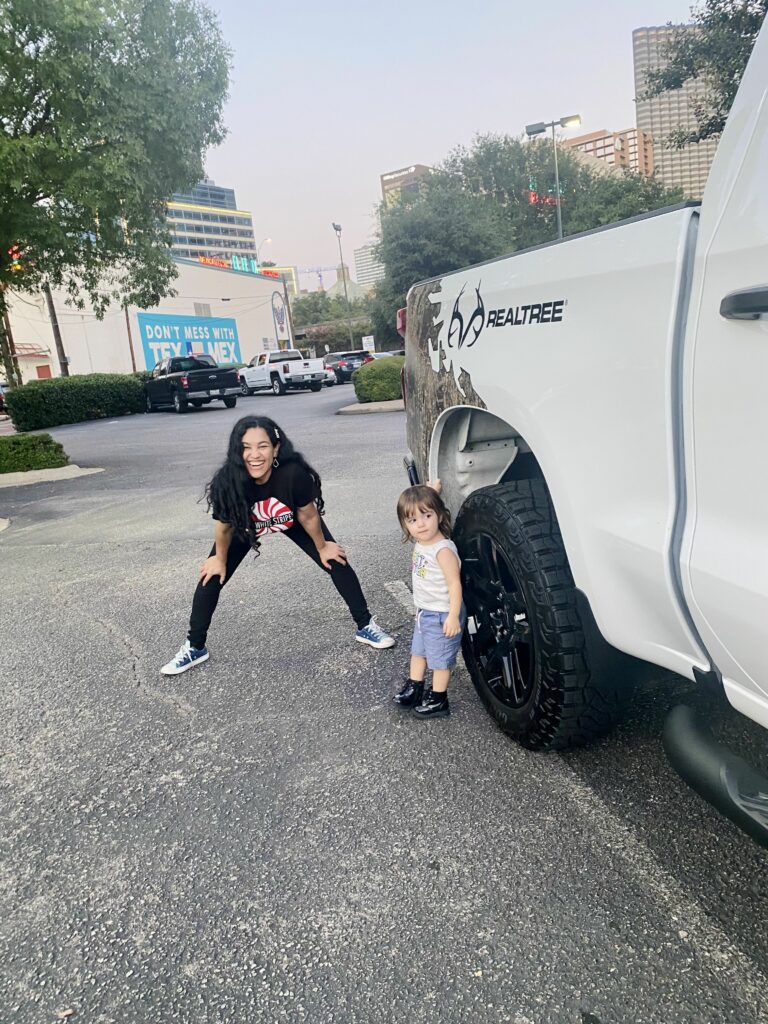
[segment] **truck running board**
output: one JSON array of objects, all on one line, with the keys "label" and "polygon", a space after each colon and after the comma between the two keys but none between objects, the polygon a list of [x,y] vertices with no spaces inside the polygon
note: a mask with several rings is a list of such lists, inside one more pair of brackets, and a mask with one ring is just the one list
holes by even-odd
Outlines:
[{"label": "truck running board", "polygon": [[687,784],[763,847],[768,847],[768,780],[725,746],[717,742],[707,727],[690,707],[678,704],[668,715],[663,729],[663,745],[671,764]]}]

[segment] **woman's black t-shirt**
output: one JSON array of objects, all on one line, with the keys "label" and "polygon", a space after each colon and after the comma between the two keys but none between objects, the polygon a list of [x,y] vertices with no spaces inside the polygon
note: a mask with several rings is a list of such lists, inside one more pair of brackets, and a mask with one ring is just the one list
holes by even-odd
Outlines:
[{"label": "woman's black t-shirt", "polygon": [[[287,531],[294,526],[296,510],[313,502],[317,497],[315,484],[311,474],[298,463],[291,461],[273,469],[268,481],[261,485],[250,479],[247,487],[248,501],[257,536],[265,534]],[[212,513],[214,519],[221,520],[220,510],[214,507]]]}]

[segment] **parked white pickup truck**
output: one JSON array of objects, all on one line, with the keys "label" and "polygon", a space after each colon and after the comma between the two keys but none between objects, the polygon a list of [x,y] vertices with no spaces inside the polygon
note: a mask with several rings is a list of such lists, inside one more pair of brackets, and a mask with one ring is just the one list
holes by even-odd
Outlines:
[{"label": "parked white pickup truck", "polygon": [[[632,667],[642,662],[719,689],[738,710],[768,728],[768,190],[768,29],[762,29],[718,148],[702,203],[673,207],[414,285],[408,296],[404,377],[411,481],[441,477],[463,563],[469,620],[463,655],[481,697],[501,727],[531,749],[558,749],[584,742],[608,728],[627,691],[622,688]],[[680,706],[666,719],[664,743],[673,764],[693,787],[760,842],[768,846],[768,780],[712,738],[690,709]]]},{"label": "parked white pickup truck", "polygon": [[241,393],[247,396],[259,390],[270,390],[277,395],[283,395],[288,389],[308,389],[314,391],[321,391],[326,372],[321,358],[307,359],[297,350],[263,352],[253,358],[248,366],[240,370]]}]

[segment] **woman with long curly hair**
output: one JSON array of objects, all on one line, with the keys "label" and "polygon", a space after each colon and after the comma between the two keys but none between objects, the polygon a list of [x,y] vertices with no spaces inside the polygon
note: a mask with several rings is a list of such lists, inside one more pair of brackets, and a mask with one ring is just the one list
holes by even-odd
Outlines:
[{"label": "woman with long curly hair", "polygon": [[334,539],[321,517],[324,510],[321,477],[271,418],[260,416],[246,416],[238,421],[231,432],[226,459],[206,488],[207,505],[216,523],[213,548],[201,568],[194,596],[187,640],[173,659],[160,669],[165,676],[179,674],[208,659],[207,634],[222,589],[249,551],[258,552],[261,537],[270,533],[283,533],[320,566],[329,572],[331,580],[348,607],[357,627],[356,640],[377,649],[392,647],[395,642],[372,618],[356,574],[347,561],[344,550]]}]

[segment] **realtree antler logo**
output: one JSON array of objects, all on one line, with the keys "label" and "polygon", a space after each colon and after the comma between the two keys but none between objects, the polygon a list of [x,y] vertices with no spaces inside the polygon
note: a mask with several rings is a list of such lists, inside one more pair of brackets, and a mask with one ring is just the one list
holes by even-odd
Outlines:
[{"label": "realtree antler logo", "polygon": [[463,286],[454,304],[451,320],[449,326],[447,338],[447,345],[453,348],[453,339],[458,337],[458,346],[459,350],[466,342],[467,347],[471,347],[477,340],[483,328],[485,317],[485,308],[480,292],[481,281],[475,289],[477,300],[477,304],[466,325],[459,308],[462,295],[466,286]]}]

